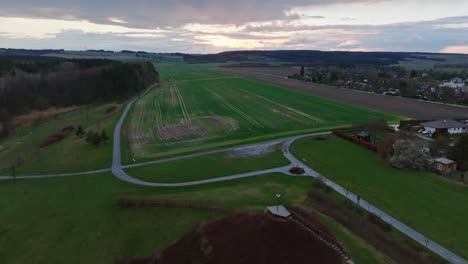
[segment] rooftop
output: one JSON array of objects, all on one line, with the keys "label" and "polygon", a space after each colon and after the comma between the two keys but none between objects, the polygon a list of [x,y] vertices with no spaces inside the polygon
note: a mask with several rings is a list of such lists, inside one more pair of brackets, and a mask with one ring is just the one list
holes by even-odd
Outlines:
[{"label": "rooftop", "polygon": [[457,162],[454,161],[446,158],[441,157],[439,158],[434,159],[435,162],[440,163],[445,165],[449,165]]},{"label": "rooftop", "polygon": [[465,124],[457,121],[455,120],[435,120],[437,121],[433,121],[422,123],[420,124],[426,127],[429,127],[439,129],[459,128],[468,127],[468,125]]},{"label": "rooftop", "polygon": [[280,205],[279,206],[275,206],[267,207],[267,210],[272,214],[276,216],[282,217],[285,218],[289,217],[291,214],[284,206]]}]

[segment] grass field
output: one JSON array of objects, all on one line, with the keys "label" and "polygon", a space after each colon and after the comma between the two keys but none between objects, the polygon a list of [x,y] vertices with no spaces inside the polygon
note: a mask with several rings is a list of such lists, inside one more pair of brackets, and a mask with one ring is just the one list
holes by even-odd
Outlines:
[{"label": "grass field", "polygon": [[[56,117],[51,117],[44,120],[27,125],[22,126],[14,130],[10,136],[0,141],[0,175],[11,175],[11,165],[20,159],[22,164],[18,166],[16,170],[17,175],[26,174],[37,174],[71,172],[82,171],[105,168],[111,166],[112,154],[112,140],[98,147],[93,146],[85,142],[84,138],[79,138],[75,136],[74,131],[63,140],[44,148],[39,147],[41,142],[45,140],[50,136],[60,132],[64,127],[72,125],[76,127],[81,124],[85,129],[105,130],[110,137],[113,131],[114,126],[121,112],[121,104],[108,103],[100,105],[91,106],[88,111],[84,108]],[[118,107],[113,113],[106,113],[106,110],[114,106]]]},{"label": "grass field", "polygon": [[[402,66],[408,69],[423,70],[427,70],[431,69],[435,71],[460,72],[464,70],[464,68],[441,68],[440,65],[468,64],[468,56],[460,54],[424,54],[419,57],[425,57],[429,59],[414,58],[406,59],[405,61],[401,61],[397,66]],[[440,67],[434,67],[438,65]]]},{"label": "grass field", "polygon": [[152,182],[174,183],[181,182],[201,180],[226,176],[248,172],[279,167],[288,165],[289,161],[284,157],[279,146],[275,146],[275,150],[265,155],[256,157],[246,157],[236,156],[233,152],[218,153],[214,154],[153,165],[128,169],[124,170],[132,177]]},{"label": "grass field", "polygon": [[[374,119],[396,120],[396,116],[323,98],[281,87],[244,79],[209,71],[202,67],[197,70],[176,71],[177,66],[173,68],[160,70],[162,79],[167,79],[166,72],[174,82],[162,83],[161,88],[155,89],[136,102],[127,120],[129,141],[133,155],[137,160],[154,158],[199,150],[205,148],[271,138],[277,136],[295,134],[328,129]],[[124,161],[129,162],[131,158],[127,156]],[[199,76],[202,80],[195,80],[195,76]]]},{"label": "grass field", "polygon": [[399,170],[390,167],[373,152],[336,137],[330,136],[324,141],[319,141],[312,139],[303,139],[294,143],[292,153],[323,175],[359,195],[411,227],[464,257],[468,257],[468,208],[466,202],[468,198],[467,187],[446,180],[430,173]]},{"label": "grass field", "polygon": [[[0,263],[114,263],[123,257],[138,255],[150,255],[161,250],[198,225],[225,215],[218,212],[198,209],[119,209],[115,204],[115,199],[122,195],[162,199],[185,200],[190,199],[207,201],[214,204],[236,209],[261,210],[275,202],[274,194],[280,190],[284,194],[284,204],[300,203],[311,186],[311,178],[294,178],[287,176],[274,174],[233,181],[193,187],[166,189],[136,186],[119,181],[109,174],[100,174],[89,176],[9,182],[0,182],[0,259]],[[357,263],[370,263],[366,261],[374,259],[371,263],[384,263],[378,255],[361,241],[342,229],[333,222],[324,222],[334,230],[337,237],[342,240]]]}]

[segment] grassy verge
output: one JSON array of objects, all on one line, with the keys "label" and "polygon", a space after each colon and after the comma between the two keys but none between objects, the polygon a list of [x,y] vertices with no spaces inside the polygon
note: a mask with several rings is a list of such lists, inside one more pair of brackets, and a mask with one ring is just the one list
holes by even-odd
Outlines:
[{"label": "grassy verge", "polygon": [[278,167],[288,165],[289,161],[282,155],[281,146],[277,145],[272,152],[263,156],[255,157],[239,157],[230,152],[219,153],[187,159],[152,165],[127,169],[126,172],[130,175],[141,180],[157,182],[172,183],[201,180],[231,175],[247,172]]},{"label": "grassy verge", "polygon": [[399,170],[390,167],[374,153],[354,144],[330,135],[327,140],[319,141],[310,138],[300,140],[294,143],[292,153],[326,177],[332,180],[364,198],[411,227],[464,257],[468,257],[468,228],[466,204],[468,197],[467,187],[446,180],[430,173]]},{"label": "grassy verge", "polygon": [[[14,130],[12,134],[0,142],[0,175],[11,175],[11,166],[16,163],[16,175],[71,172],[105,168],[111,166],[112,152],[112,139],[98,147],[86,143],[83,137],[76,137],[73,130],[64,140],[40,149],[40,144],[50,136],[60,132],[65,127],[82,125],[85,129],[102,130],[104,129],[111,138],[114,126],[120,115],[122,105],[111,103],[91,106],[88,110],[84,108],[65,114],[40,121],[42,122],[22,126]],[[110,113],[106,113],[106,110],[114,106],[118,108]]]}]

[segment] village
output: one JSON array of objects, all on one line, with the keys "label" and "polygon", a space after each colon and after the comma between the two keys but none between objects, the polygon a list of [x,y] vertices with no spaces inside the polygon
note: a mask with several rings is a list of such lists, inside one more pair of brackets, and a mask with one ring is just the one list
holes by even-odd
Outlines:
[{"label": "village", "polygon": [[289,78],[298,79],[308,82],[312,82],[341,87],[341,88],[358,90],[392,96],[398,96],[429,101],[439,102],[462,105],[468,105],[468,73],[464,71],[416,70],[411,70],[398,66],[372,66],[353,66],[352,68],[340,66],[315,66],[307,67],[299,72],[288,76]]}]

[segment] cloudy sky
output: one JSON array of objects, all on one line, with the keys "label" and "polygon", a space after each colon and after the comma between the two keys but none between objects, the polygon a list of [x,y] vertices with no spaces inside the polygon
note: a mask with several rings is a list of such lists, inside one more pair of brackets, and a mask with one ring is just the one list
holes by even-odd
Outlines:
[{"label": "cloudy sky", "polygon": [[252,49],[307,49],[363,51],[415,51],[468,53],[468,1],[462,0],[315,0],[163,0],[0,0],[0,47],[19,48],[60,48],[72,50],[95,49],[118,50],[126,49],[165,52],[209,53],[229,50]]}]

